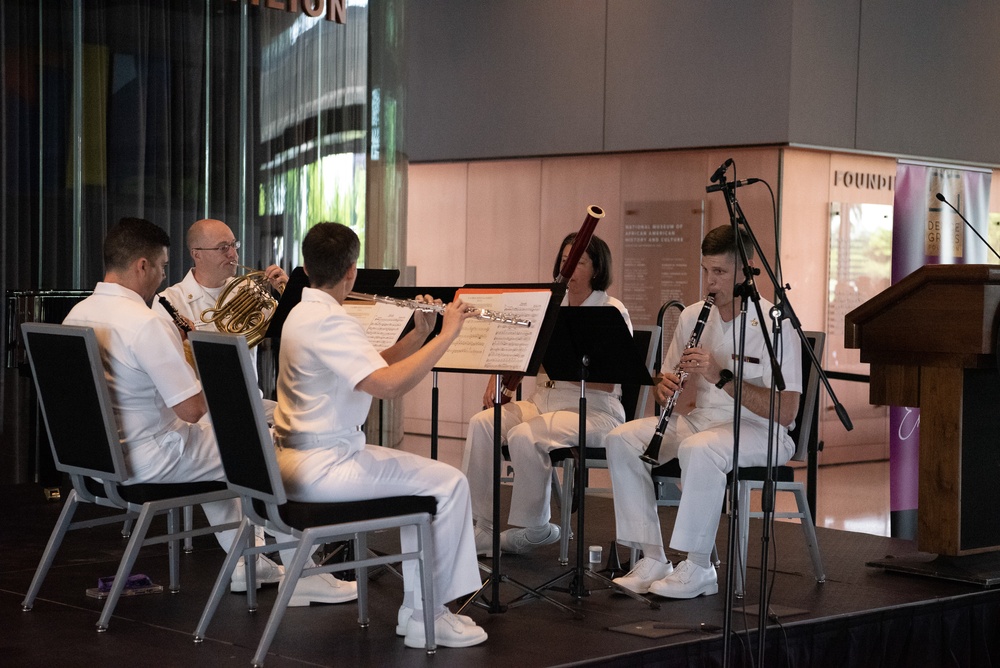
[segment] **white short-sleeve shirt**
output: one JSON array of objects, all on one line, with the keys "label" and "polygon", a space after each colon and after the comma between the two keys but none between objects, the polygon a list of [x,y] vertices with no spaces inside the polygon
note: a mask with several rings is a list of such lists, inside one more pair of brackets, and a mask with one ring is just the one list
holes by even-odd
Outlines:
[{"label": "white short-sleeve shirt", "polygon": [[[194,278],[194,270],[192,267],[181,281],[165,289],[160,293],[179,313],[192,321],[198,330],[211,331],[218,331],[214,322],[206,322],[202,320],[201,314],[206,310],[215,307],[218,297],[228,284],[235,279],[229,278],[222,287],[214,289],[205,288]],[[159,314],[169,319],[169,315],[158,300],[154,300],[153,309]]]},{"label": "white short-sleeve shirt", "polygon": [[[772,339],[771,320],[761,323],[752,304],[748,310],[744,358],[744,382],[761,387],[770,387],[772,375],[769,355],[764,342],[763,333],[765,326]],[[712,307],[698,346],[709,351],[718,365],[736,373],[736,350],[739,344],[739,331],[742,315],[738,314],[732,321],[724,323],[716,308]],[[801,345],[793,328],[786,321],[782,328],[781,344],[776,347],[786,391],[802,392]],[[696,392],[696,408],[719,413],[720,419],[732,419],[734,399],[723,389],[719,389],[699,375],[695,374],[687,382],[694,383]],[[699,302],[688,307],[682,312],[671,343],[663,362],[662,368],[674,371],[691,336],[704,302]],[[766,423],[766,419],[743,407],[740,414],[743,420]],[[761,298],[761,308],[766,315],[770,313],[772,304]]]},{"label": "white short-sleeve shirt", "polygon": [[338,434],[361,426],[367,417],[372,396],[355,388],[357,384],[387,363],[369,342],[359,321],[353,317],[331,296],[321,290],[304,288],[301,302],[291,310],[282,330],[277,388],[278,406],[275,412],[275,431],[282,438],[305,434],[321,436]]},{"label": "white short-sleeve shirt", "polygon": [[158,438],[167,432],[182,429],[186,424],[170,408],[201,392],[201,386],[190,366],[185,361],[181,341],[173,325],[152,311],[139,294],[119,284],[99,282],[92,295],[75,305],[64,320],[64,324],[93,327],[97,337],[122,441],[127,445],[136,445]]}]

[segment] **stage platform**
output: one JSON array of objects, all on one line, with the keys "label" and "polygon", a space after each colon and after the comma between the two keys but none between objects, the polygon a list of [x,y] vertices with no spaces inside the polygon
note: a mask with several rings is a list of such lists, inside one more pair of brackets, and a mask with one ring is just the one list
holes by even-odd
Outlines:
[{"label": "stage platform", "polygon": [[[0,487],[4,510],[0,526],[0,664],[12,666],[248,666],[276,593],[276,586],[262,588],[258,613],[248,614],[243,596],[227,593],[203,643],[194,645],[191,635],[224,555],[213,539],[199,539],[193,553],[182,556],[182,591],[122,598],[106,634],[94,630],[102,603],[84,594],[101,577],[113,575],[125,542],[114,528],[102,528],[70,532],[31,612],[21,612],[20,604],[61,505],[44,500],[40,489],[32,486]],[[777,522],[772,537],[772,611],[778,613],[768,624],[766,666],[1000,666],[1000,590],[960,582],[889,573],[865,563],[915,554],[910,542],[850,532],[817,529],[827,582],[816,583],[798,524]],[[440,648],[435,655],[404,647],[393,631],[402,588],[395,575],[383,569],[370,586],[371,626],[359,629],[354,604],[289,609],[267,658],[267,666],[519,666],[609,665],[616,666],[721,666],[723,640],[719,631],[663,630],[673,635],[651,638],[614,631],[613,627],[659,623],[722,626],[726,563],[722,563],[719,595],[686,601],[660,600],[659,611],[609,590],[595,590],[579,600],[560,591],[549,594],[583,613],[581,620],[541,600],[493,614],[477,606],[468,611],[491,635],[484,645],[466,649]],[[503,558],[504,573],[534,587],[568,570],[557,563],[557,544],[528,555]],[[757,617],[739,606],[732,615],[731,666],[757,665]],[[588,496],[586,543],[603,545],[606,556],[615,534],[611,499]],[[165,546],[146,548],[134,570],[166,585],[167,563]],[[752,610],[758,598],[760,522],[752,520],[747,603]],[[718,550],[726,558],[726,520],[720,524]],[[675,510],[665,507],[660,516],[667,536]],[[520,594],[511,586],[501,586],[502,603]]]}]

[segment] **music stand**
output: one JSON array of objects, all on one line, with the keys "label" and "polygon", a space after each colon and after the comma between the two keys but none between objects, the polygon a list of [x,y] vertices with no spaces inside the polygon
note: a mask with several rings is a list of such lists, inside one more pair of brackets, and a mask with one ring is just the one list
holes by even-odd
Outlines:
[{"label": "music stand", "polygon": [[[499,542],[500,526],[500,479],[502,464],[502,437],[501,428],[502,406],[499,402],[502,374],[512,372],[532,376],[537,375],[556,321],[565,290],[565,285],[551,283],[538,284],[518,284],[502,286],[492,285],[470,285],[464,287],[472,289],[482,288],[496,291],[543,290],[550,292],[545,312],[527,364],[524,369],[500,368],[457,368],[441,367],[441,370],[493,374],[497,375],[495,396],[499,399],[493,405],[494,446],[493,469],[493,504],[492,511],[493,533],[493,554],[491,567],[480,565],[489,575],[479,589],[468,597],[459,609],[459,613],[473,603],[487,608],[490,613],[506,612],[507,606],[500,604],[499,588],[502,582],[512,585],[528,595],[545,600],[553,605],[570,613],[580,619],[580,613],[539,591],[510,578],[502,573],[500,565],[501,552]],[[478,602],[479,597],[487,598],[487,603]],[[491,596],[485,597],[488,589]]]},{"label": "music stand", "polygon": [[[412,299],[419,295],[424,295],[428,294],[435,299],[439,299],[446,304],[452,302],[458,287],[417,287],[401,286],[389,288],[379,294],[402,299]],[[430,459],[438,460],[439,451],[439,434],[438,430],[439,414],[439,401],[438,370],[432,369],[431,409]],[[434,328],[428,338],[435,336],[441,332],[442,319],[438,318],[436,322]],[[403,330],[404,336],[413,326],[411,321]]]},{"label": "music stand", "polygon": [[[551,379],[580,382],[581,389],[579,414],[580,418],[578,451],[580,456],[575,490],[577,505],[577,543],[575,567],[539,587],[540,591],[550,588],[567,577],[572,578],[566,591],[578,599],[590,594],[582,582],[586,576],[602,582],[608,589],[613,587],[611,580],[584,567],[584,552],[586,461],[586,382],[650,385],[654,382],[646,368],[644,357],[636,348],[632,337],[618,308],[607,306],[602,307],[564,307],[560,310],[544,361],[546,372]],[[659,604],[624,588],[613,588],[653,608],[658,610]]]},{"label": "music stand", "polygon": [[[276,307],[264,336],[280,341],[283,325],[293,307],[301,301],[302,292],[305,287],[310,287],[310,281],[302,266],[293,269]],[[377,292],[381,293],[393,287],[400,274],[398,269],[366,269],[360,268],[355,283],[355,290],[366,292]]]}]

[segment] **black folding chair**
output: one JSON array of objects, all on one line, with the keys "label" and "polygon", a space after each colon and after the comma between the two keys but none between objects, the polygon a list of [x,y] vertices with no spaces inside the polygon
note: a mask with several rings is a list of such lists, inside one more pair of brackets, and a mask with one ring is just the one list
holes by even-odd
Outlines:
[{"label": "black folding chair", "polygon": [[[97,631],[105,632],[142,546],[168,543],[170,591],[179,591],[179,557],[181,541],[187,538],[237,528],[238,522],[179,531],[181,510],[187,506],[234,498],[223,482],[207,482],[156,484],[149,483],[129,484],[126,465],[96,337],[92,328],[40,323],[25,323],[21,327],[42,414],[49,436],[56,468],[68,475],[73,486],[51,535],[21,608],[29,612],[67,531],[125,521],[135,521],[129,540],[97,624]],[[72,521],[77,509],[83,502],[122,511],[112,516],[76,522]],[[167,514],[166,534],[148,536],[153,517]]]},{"label": "black folding chair", "polygon": [[[277,597],[253,659],[254,666],[261,666],[300,577],[356,569],[360,626],[368,626],[367,567],[413,559],[417,560],[421,579],[427,653],[434,653],[433,546],[431,522],[436,510],[436,498],[424,496],[397,496],[350,502],[308,503],[287,500],[275,452],[264,414],[247,344],[243,337],[207,332],[194,332],[189,335],[223,461],[229,488],[241,497],[245,516],[194,634],[195,643],[202,641],[240,556],[250,564],[257,553],[295,547],[295,556],[287,567]],[[418,529],[418,550],[368,557],[367,533],[412,525]],[[344,562],[321,565],[313,564],[310,558],[315,545],[344,540],[354,540],[354,557]],[[290,536],[292,540],[264,546],[252,545],[254,526],[265,526],[269,531]],[[251,611],[256,603],[251,595]]]},{"label": "black folding chair", "polygon": [[[774,492],[792,492],[796,503],[796,511],[773,512],[773,519],[798,519],[802,527],[805,544],[812,562],[815,578],[818,583],[825,583],[825,574],[818,545],[812,514],[808,505],[805,484],[794,480],[794,468],[788,464],[774,467]],[[797,446],[791,461],[806,461],[810,448],[815,448],[819,398],[819,375],[815,371],[807,354],[803,351],[801,358],[803,390],[793,429],[788,433]],[[762,511],[750,511],[751,491],[763,489],[767,474],[766,467],[737,467],[740,516],[739,533],[738,567],[735,571],[735,595],[742,596],[745,588],[749,529],[749,519],[763,517]],[[676,489],[681,482],[679,461],[675,458],[651,470],[658,499],[658,505],[677,505],[678,495],[664,493],[663,489]],[[817,358],[821,358],[825,341],[825,333],[805,330],[806,339]],[[719,562],[713,547],[713,561]]]}]

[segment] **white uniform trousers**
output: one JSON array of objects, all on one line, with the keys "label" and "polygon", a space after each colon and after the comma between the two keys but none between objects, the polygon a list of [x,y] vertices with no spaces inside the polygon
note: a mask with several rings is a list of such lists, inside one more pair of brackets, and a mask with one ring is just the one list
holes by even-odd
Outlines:
[{"label": "white uniform trousers", "polygon": [[[672,415],[662,441],[658,459],[661,464],[677,456],[681,467],[682,492],[670,543],[670,548],[683,552],[710,553],[715,543],[726,486],[726,476],[732,468],[733,433],[732,414],[723,417],[717,409],[711,411],[696,409],[689,416]],[[613,489],[617,540],[625,546],[663,545],[650,467],[639,459],[654,433],[658,418],[645,418],[621,425],[606,436],[605,444]],[[767,454],[767,425],[743,420],[741,424],[739,460],[741,466],[765,466]],[[775,465],[784,464],[793,455],[794,445],[783,427],[778,429],[780,447],[775,454]]]},{"label": "white uniform trousers", "polygon": [[[538,527],[550,521],[550,485],[552,469],[549,452],[557,448],[577,446],[579,442],[579,390],[568,388],[538,388],[530,400],[514,402],[504,405],[501,412],[501,434],[505,435],[515,476],[513,484],[509,524],[522,527]],[[494,409],[480,411],[470,420],[463,465],[471,488],[473,516],[479,521],[492,522],[493,506]],[[587,391],[587,447],[601,447],[606,434],[624,421],[624,411],[619,400],[607,392]]]},{"label": "white uniform trousers", "polygon": [[[468,484],[464,476],[452,466],[410,453],[369,445],[354,453],[350,444],[309,448],[278,448],[277,456],[288,498],[299,502],[333,502],[362,500],[380,497],[414,495],[436,497],[437,511],[432,523],[435,561],[432,565],[435,603],[439,606],[478,589],[481,585],[475,548]],[[422,600],[416,561],[408,559],[403,566],[404,592],[414,592],[414,601]],[[404,551],[415,551],[417,547],[417,531],[414,526],[401,529],[401,546]]]},{"label": "white uniform trousers", "polygon": [[[126,459],[129,472],[129,483],[177,483],[211,481],[225,481],[225,474],[211,425],[204,421],[192,424],[185,423],[176,431],[172,431],[144,443],[126,446]],[[242,519],[242,511],[239,499],[229,499],[203,504],[202,508],[210,525],[238,522]],[[235,529],[217,533],[216,537],[222,548],[228,551],[236,534]]]}]

